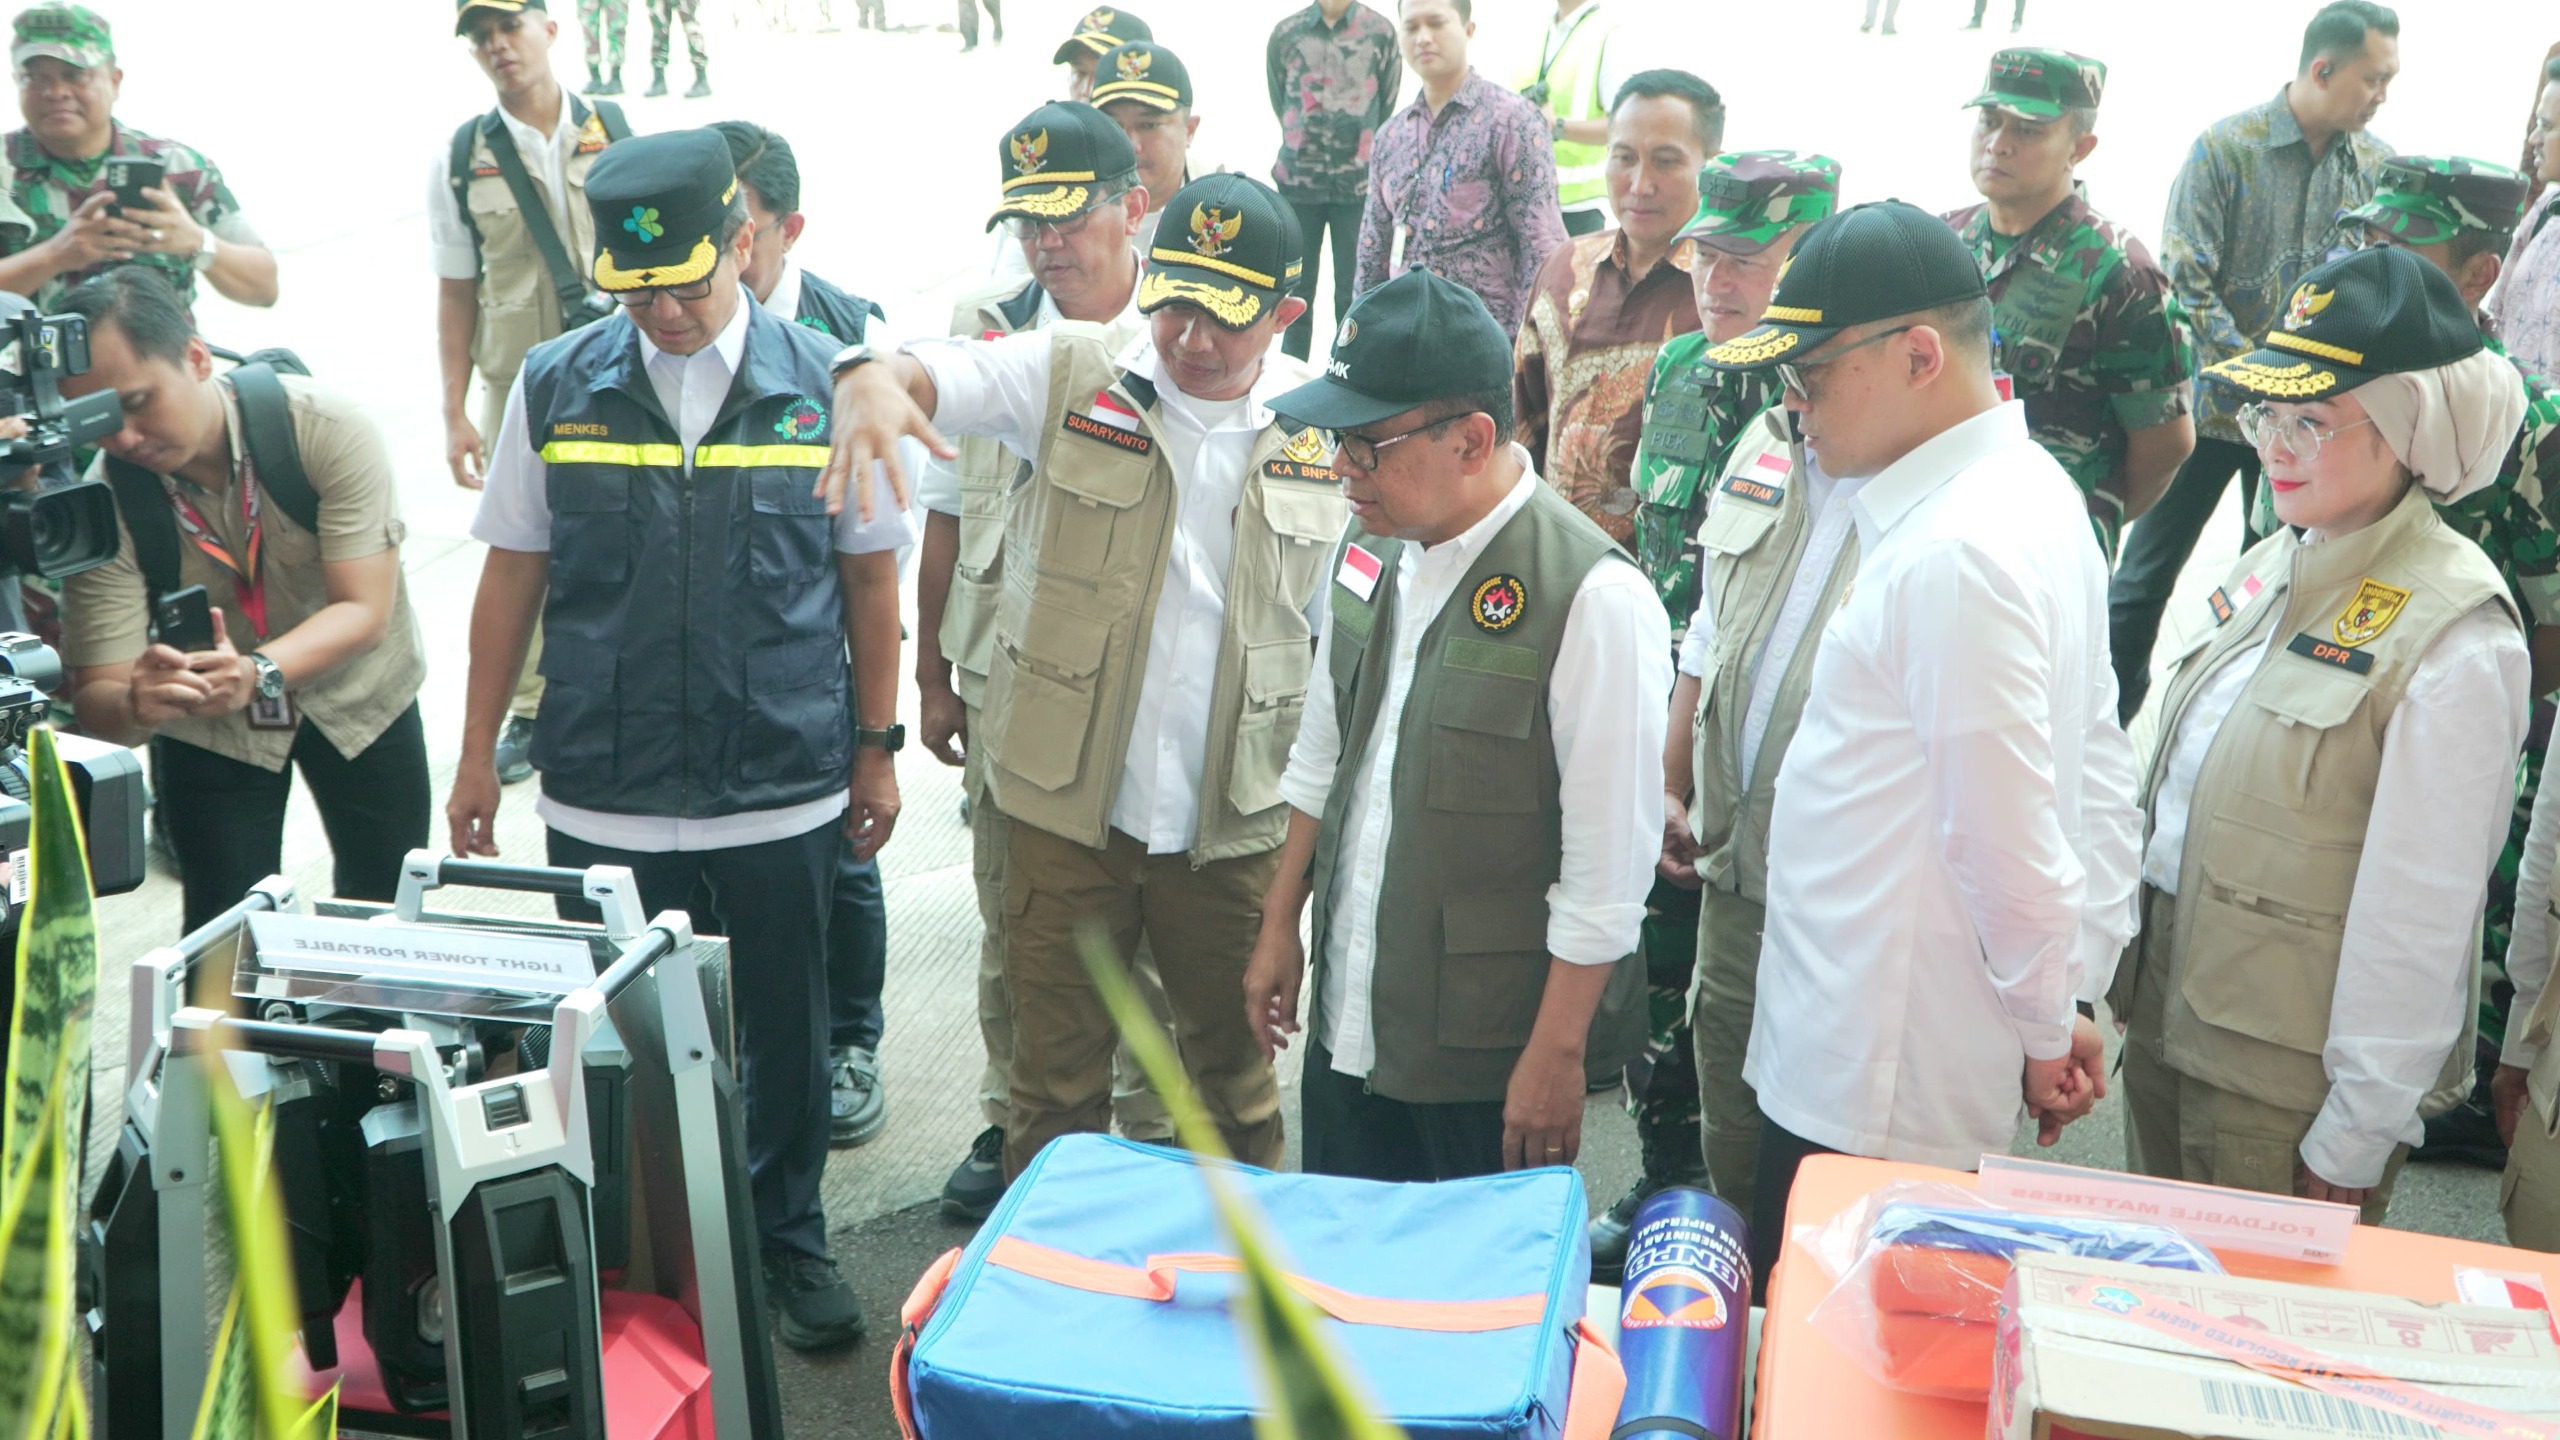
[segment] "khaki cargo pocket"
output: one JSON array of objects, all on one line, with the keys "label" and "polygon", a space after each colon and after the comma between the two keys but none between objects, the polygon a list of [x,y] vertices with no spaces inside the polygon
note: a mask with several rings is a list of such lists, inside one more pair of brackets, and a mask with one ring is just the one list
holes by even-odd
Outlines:
[{"label": "khaki cargo pocket", "polygon": [[[2192,924],[2182,933],[2185,949],[2181,992],[2200,1020],[2295,1051],[2317,1055],[2325,1046],[2343,936],[2345,896],[2285,893],[2207,865]],[[2313,863],[2303,866],[2306,873],[2351,871],[2351,867]]]},{"label": "khaki cargo pocket", "polygon": [[1340,487],[1303,485],[1267,479],[1263,480],[1262,503],[1267,522],[1279,541],[1278,569],[1281,593],[1271,599],[1291,610],[1304,610],[1325,575],[1325,565],[1343,534],[1349,509]]},{"label": "khaki cargo pocket", "polygon": [[2369,679],[2287,652],[2278,652],[2265,663],[2292,665],[2286,685],[2258,687],[2253,702],[2275,716],[2280,723],[2263,737],[2235,785],[2239,791],[2290,809],[2302,808],[2313,793],[2334,793],[2342,783],[2369,783],[2370,776],[2315,775],[2318,759],[2329,731],[2351,720],[2370,689]]},{"label": "khaki cargo pocket", "polygon": [[[1052,466],[1045,485],[1026,495],[1042,508],[1037,569],[1042,573],[1087,583],[1103,578],[1126,515],[1145,497],[1157,463],[1153,455],[1131,455],[1106,443],[1062,434],[1052,447]],[[1071,454],[1073,464],[1058,465]]]},{"label": "khaki cargo pocket", "polygon": [[1451,667],[1444,662],[1440,671],[1431,732],[1405,741],[1430,745],[1426,803],[1432,809],[1461,813],[1534,813],[1542,808],[1536,777],[1552,771],[1552,757],[1541,766],[1527,744],[1544,687],[1536,680]]},{"label": "khaki cargo pocket", "polygon": [[[994,748],[995,764],[1039,788],[1056,792],[1076,783],[1093,716],[1095,690],[1108,642],[1108,625],[1053,606],[1033,606],[1022,620],[1022,636],[1007,637],[1000,621],[996,637],[1010,691],[1003,737]],[[991,679],[988,709],[998,709]]]},{"label": "khaki cargo pocket", "polygon": [[1311,648],[1305,641],[1283,640],[1247,645],[1244,656],[1245,709],[1238,722],[1228,797],[1239,814],[1252,817],[1280,803],[1278,786],[1299,726],[1312,664]]},{"label": "khaki cargo pocket", "polygon": [[1453,897],[1442,905],[1444,959],[1440,968],[1434,1033],[1439,1044],[1453,1048],[1518,1048],[1528,1040],[1541,1002],[1550,958],[1545,943],[1548,912],[1544,892],[1525,894],[1510,892]]},{"label": "khaki cargo pocket", "polygon": [[1778,507],[1726,497],[1714,502],[1698,531],[1698,543],[1709,553],[1735,556],[1745,554],[1756,548],[1775,526],[1780,514]]},{"label": "khaki cargo pocket", "polygon": [[2292,1196],[2300,1163],[2298,1149],[2301,1135],[2279,1134],[2216,1126],[2212,1138],[2212,1172],[2206,1183],[2242,1190]]},{"label": "khaki cargo pocket", "polygon": [[943,655],[960,668],[982,677],[988,669],[995,636],[995,619],[1000,590],[997,581],[972,575],[965,567],[956,567],[949,584],[938,642]]}]

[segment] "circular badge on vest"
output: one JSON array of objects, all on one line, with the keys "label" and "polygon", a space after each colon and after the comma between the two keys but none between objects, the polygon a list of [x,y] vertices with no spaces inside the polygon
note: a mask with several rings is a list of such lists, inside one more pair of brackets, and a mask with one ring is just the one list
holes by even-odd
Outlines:
[{"label": "circular badge on vest", "polygon": [[1510,628],[1525,616],[1528,599],[1525,583],[1518,577],[1506,574],[1497,574],[1483,581],[1472,593],[1471,614],[1476,624],[1487,631],[1499,633]]}]

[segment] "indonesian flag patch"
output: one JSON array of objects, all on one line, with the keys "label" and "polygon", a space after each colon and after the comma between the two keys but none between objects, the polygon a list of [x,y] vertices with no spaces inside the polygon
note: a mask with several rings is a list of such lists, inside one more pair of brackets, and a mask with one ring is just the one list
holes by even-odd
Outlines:
[{"label": "indonesian flag patch", "polygon": [[1138,413],[1106,389],[1098,392],[1093,398],[1091,410],[1093,418],[1125,430],[1136,430],[1139,424]]},{"label": "indonesian flag patch", "polygon": [[1336,581],[1363,602],[1370,601],[1382,573],[1383,565],[1380,558],[1356,544],[1346,546]]}]

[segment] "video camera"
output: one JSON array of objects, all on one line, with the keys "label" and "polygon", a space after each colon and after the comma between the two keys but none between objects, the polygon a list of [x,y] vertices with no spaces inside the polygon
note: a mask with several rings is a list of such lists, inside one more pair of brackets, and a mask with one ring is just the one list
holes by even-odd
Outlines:
[{"label": "video camera", "polygon": [[86,373],[90,366],[87,320],[79,315],[42,315],[23,297],[0,293],[0,415],[25,417],[31,428],[26,436],[0,443],[0,474],[28,466],[56,468],[33,488],[0,488],[0,571],[58,579],[106,564],[118,551],[118,529],[112,488],[102,481],[70,478],[69,466],[76,452],[116,432],[123,423],[120,399],[111,389],[68,400],[60,392],[60,379]]},{"label": "video camera", "polygon": [[[85,737],[57,734],[57,746],[68,769],[83,824],[94,893],[103,896],[137,889],[146,876],[146,789],[140,760],[133,750]],[[31,776],[23,746],[31,729],[44,718],[50,694],[64,674],[58,654],[36,637],[26,633],[0,633],[0,855],[24,867],[32,828]],[[25,889],[22,875],[0,895],[0,944],[16,933]]]}]

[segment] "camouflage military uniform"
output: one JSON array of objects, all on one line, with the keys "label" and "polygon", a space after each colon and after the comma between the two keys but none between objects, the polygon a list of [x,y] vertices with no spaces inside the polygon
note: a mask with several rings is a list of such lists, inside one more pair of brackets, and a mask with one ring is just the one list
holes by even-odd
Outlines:
[{"label": "camouflage military uniform", "polygon": [[[602,78],[618,77],[623,67],[628,16],[628,0],[579,0],[578,15],[584,38],[584,58],[590,74]],[[657,45],[660,65],[664,63],[665,43],[662,37]]]},{"label": "camouflage military uniform", "polygon": [[1715,369],[1701,359],[1708,342],[1703,333],[1680,336],[1666,343],[1657,354],[1644,399],[1644,429],[1630,476],[1639,499],[1633,540],[1638,565],[1654,585],[1671,622],[1675,647],[1698,604],[1701,552],[1696,536],[1711,498],[1707,480],[1749,421],[1780,401],[1780,387],[1774,371],[1740,372]]},{"label": "camouflage military uniform", "polygon": [[[262,244],[242,215],[218,168],[193,148],[115,123],[107,151],[84,161],[65,160],[46,154],[29,129],[11,131],[4,142],[12,173],[9,195],[0,204],[0,254],[17,254],[53,238],[88,197],[106,190],[103,162],[112,156],[157,159],[165,166],[165,184],[197,223],[226,242]],[[57,276],[31,297],[40,309],[53,310],[69,288],[120,263],[148,266],[168,280],[183,302],[192,304],[197,273],[189,255],[141,254],[126,262],[107,262]]]},{"label": "camouflage military uniform", "polygon": [[697,13],[699,0],[649,0],[648,12],[652,20],[651,63],[653,70],[662,72],[667,68],[673,31],[680,19],[683,28],[689,60],[698,77],[703,73],[707,64],[707,54]]},{"label": "camouflage military uniform", "polygon": [[2059,462],[2084,493],[2103,550],[2112,558],[2123,523],[2122,469],[2127,432],[2174,421],[2189,412],[2194,348],[2164,273],[2131,231],[2097,213],[2076,186],[2073,194],[2025,233],[2011,240],[1994,232],[1987,203],[1952,212],[1944,217],[1975,254],[1993,303],[1998,365],[2011,375],[2034,438]]}]

